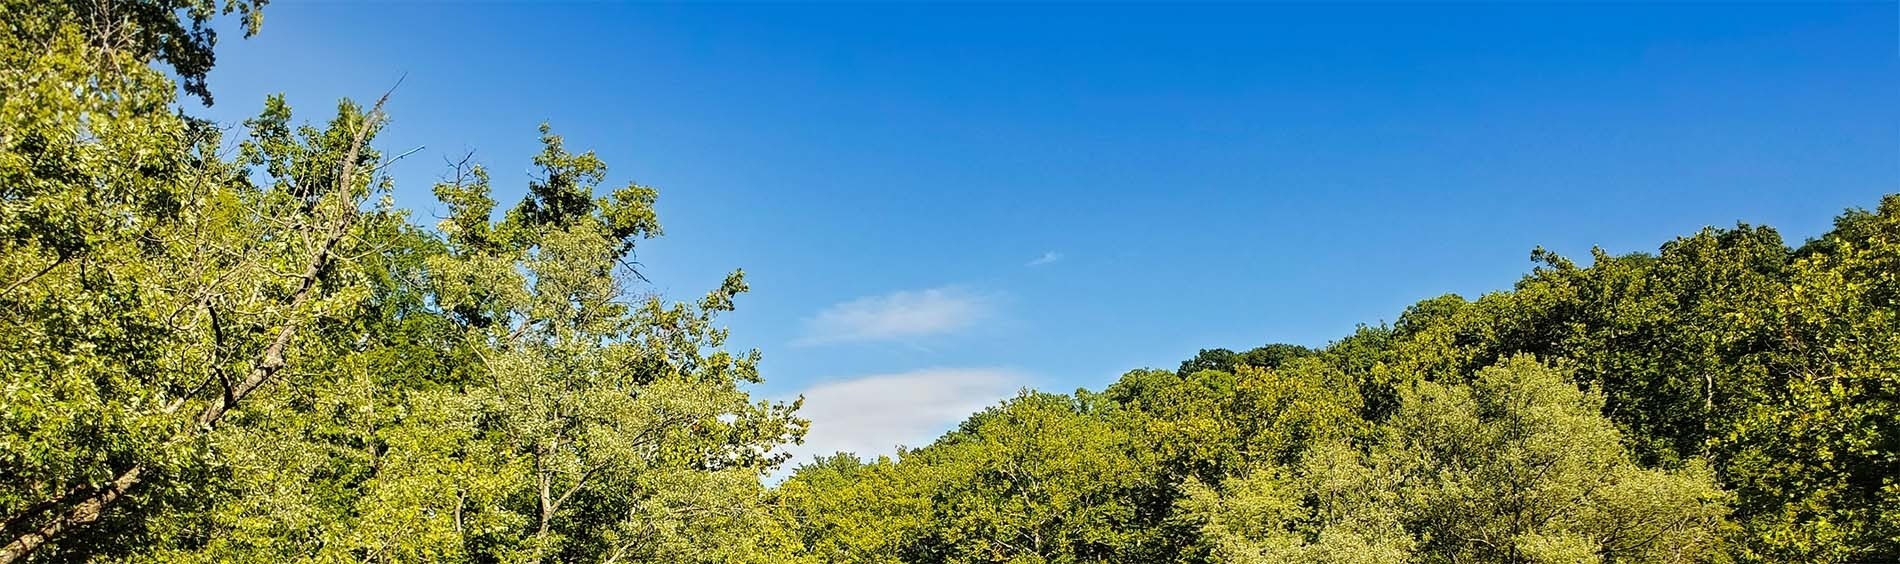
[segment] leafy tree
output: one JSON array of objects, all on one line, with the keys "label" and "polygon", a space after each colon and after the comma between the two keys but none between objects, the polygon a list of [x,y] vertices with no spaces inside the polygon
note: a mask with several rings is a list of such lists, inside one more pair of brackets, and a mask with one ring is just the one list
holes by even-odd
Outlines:
[{"label": "leafy tree", "polygon": [[1534,269],[1509,291],[1422,300],[1388,326],[1367,327],[1319,349],[1277,343],[1242,352],[1208,348],[1174,370],[1132,370],[1102,393],[1024,393],[969,420],[931,445],[867,463],[845,453],[813,462],[773,489],[761,481],[805,430],[792,405],[753,401],[758,353],[729,351],[718,318],[747,287],[739,271],[692,304],[640,293],[635,248],[660,232],[653,189],[633,183],[606,190],[607,167],[594,153],[573,153],[546,127],[524,199],[499,211],[484,169],[463,162],[434,190],[451,215],[431,230],[392,206],[376,139],[383,105],[344,102],[323,126],[296,125],[280,96],[234,134],[182,114],[178,90],[209,105],[217,17],[236,16],[247,35],[257,32],[264,0],[0,1],[0,325],[0,561],[444,561],[917,562],[1886,561],[1900,556],[1900,195],[1838,217],[1833,231],[1792,250],[1768,227],[1711,228],[1665,243],[1656,254],[1592,252],[1586,265],[1537,249]]},{"label": "leafy tree", "polygon": [[174,84],[147,63],[167,63],[208,104],[202,78],[212,61],[209,22],[219,11],[241,13],[253,29],[261,2],[7,2],[0,62],[8,95],[0,99],[0,321],[12,327],[0,337],[0,511],[5,519],[0,560],[266,561],[563,559],[777,562],[796,544],[769,509],[760,476],[783,459],[774,447],[803,433],[792,404],[753,403],[742,387],[758,381],[756,352],[729,353],[715,320],[746,287],[738,272],[694,305],[628,293],[634,242],[659,234],[652,189],[632,184],[595,198],[606,168],[592,153],[572,155],[544,129],[543,176],[532,183],[526,200],[495,223],[484,174],[471,167],[437,190],[456,213],[436,234],[414,225],[390,204],[381,155],[370,146],[383,114],[345,101],[326,127],[295,126],[281,98],[271,98],[232,153],[215,128],[173,112]]},{"label": "leafy tree", "polygon": [[1661,254],[1614,256],[1593,250],[1593,265],[1586,268],[1539,248],[1531,257],[1540,265],[1513,290],[1487,295],[1472,303],[1451,295],[1419,303],[1408,310],[1398,323],[1397,369],[1417,379],[1451,380],[1514,354],[1529,354],[1576,359],[1578,381],[1605,393],[1607,415],[1626,429],[1646,463],[1663,463],[1704,454],[1705,443],[1727,425],[1723,418],[1738,406],[1760,400],[1772,384],[1764,364],[1776,351],[1764,308],[1782,286],[1788,251],[1773,230],[1743,225],[1731,230],[1710,229],[1663,245]]},{"label": "leafy tree", "polygon": [[1238,354],[1231,350],[1223,348],[1203,349],[1198,352],[1195,357],[1182,362],[1176,374],[1184,377],[1196,373],[1209,370],[1218,371],[1232,371],[1238,363]]},{"label": "leafy tree", "polygon": [[[375,230],[396,216],[385,203],[373,205],[376,154],[366,148],[381,114],[345,105],[330,130],[293,137],[285,130],[262,132],[256,142],[277,144],[274,150],[247,144],[247,159],[264,171],[221,160],[216,131],[171,113],[172,84],[146,62],[184,48],[157,23],[171,16],[148,13],[166,6],[127,3],[83,26],[68,4],[48,4],[41,10],[9,5],[21,18],[5,33],[7,92],[0,132],[0,176],[6,180],[0,213],[0,270],[6,278],[0,313],[12,328],[0,344],[6,391],[0,458],[14,469],[0,484],[0,509],[7,517],[0,563],[38,552],[72,558],[124,552],[140,546],[150,516],[169,511],[193,511],[206,500],[203,489],[218,482],[218,437],[256,396],[303,379],[288,366],[322,354],[309,346],[316,328],[356,313],[364,295],[364,271],[354,257],[372,250]],[[101,21],[122,35],[102,36]]]},{"label": "leafy tree", "polygon": [[1198,371],[1208,370],[1232,372],[1243,366],[1267,369],[1277,368],[1292,360],[1313,355],[1314,351],[1304,346],[1281,343],[1274,343],[1255,348],[1242,353],[1236,353],[1227,349],[1203,349],[1193,358],[1183,362],[1177,372],[1181,376],[1188,376]]},{"label": "leafy tree", "polygon": [[1142,485],[1142,467],[1128,432],[1110,423],[1114,405],[1093,394],[1070,396],[1026,392],[1009,401],[978,414],[929,447],[901,453],[899,462],[862,463],[851,457],[833,457],[802,467],[779,491],[792,508],[810,555],[822,561],[981,562],[1079,562],[1113,560],[1142,540],[1143,530],[1132,525],[1136,509],[1125,501],[1128,491]]},{"label": "leafy tree", "polygon": [[[715,516],[743,529],[764,515],[741,501],[762,497],[757,478],[784,459],[771,449],[802,434],[802,423],[790,416],[795,405],[752,404],[740,385],[758,382],[756,352],[737,355],[721,350],[727,333],[713,325],[716,314],[733,309],[733,298],[747,287],[737,271],[695,306],[669,304],[656,297],[627,301],[623,281],[636,275],[626,266],[636,240],[659,233],[652,189],[631,184],[598,199],[592,195],[606,168],[592,153],[572,154],[543,126],[544,151],[534,161],[544,169],[524,201],[492,225],[485,174],[472,169],[468,182],[441,185],[437,192],[454,210],[443,226],[449,251],[429,263],[442,308],[457,312],[479,357],[480,438],[505,457],[504,468],[519,469],[512,492],[492,502],[527,519],[521,555],[569,560],[589,554],[637,555],[691,544],[678,538],[685,530],[710,526]],[[735,556],[721,545],[702,551],[726,561]],[[668,551],[675,561],[686,561],[685,552]]]},{"label": "leafy tree", "polygon": [[1315,441],[1349,438],[1360,432],[1359,399],[1346,375],[1319,361],[1297,361],[1276,371],[1242,365],[1235,373],[1203,371],[1182,377],[1156,372],[1133,372],[1104,392],[1104,396],[1140,414],[1129,421],[1139,426],[1167,475],[1176,480],[1190,476],[1211,483],[1242,472],[1252,464],[1296,460]]},{"label": "leafy tree", "polygon": [[915,470],[915,464],[901,466],[887,457],[867,462],[847,453],[838,453],[804,465],[775,490],[775,498],[800,538],[803,554],[818,562],[897,563],[907,551],[914,551],[914,541],[923,535],[930,523],[935,473]]},{"label": "leafy tree", "polygon": [[[95,68],[109,71],[106,82],[145,74],[147,62],[160,62],[170,67],[184,91],[209,105],[212,100],[205,77],[214,65],[218,34],[212,23],[220,15],[238,14],[246,38],[258,32],[262,21],[262,9],[269,0],[122,0],[102,1],[80,0],[5,0],[0,9],[15,25],[7,31],[24,46],[44,46],[62,41],[57,35],[77,33]],[[36,54],[22,49],[16,54],[29,56]],[[160,90],[168,96],[172,89],[168,86]]]},{"label": "leafy tree", "polygon": [[1133,486],[1138,468],[1127,433],[1110,425],[1095,414],[1111,406],[1090,395],[1073,398],[1058,395],[1026,393],[1005,404],[975,416],[941,442],[909,454],[942,473],[933,493],[933,527],[926,530],[923,549],[943,561],[1061,562],[1098,561],[1109,557],[1139,531],[1120,526],[1133,519],[1132,507],[1117,500],[1123,490]]},{"label": "leafy tree", "polygon": [[542,186],[559,186],[587,204],[566,207],[569,216],[519,214],[539,201],[531,200],[494,223],[486,176],[478,167],[458,168],[452,180],[436,187],[453,211],[437,236],[402,227],[390,234],[373,313],[357,320],[375,330],[301,393],[280,395],[242,440],[258,446],[234,450],[233,500],[177,530],[207,532],[199,542],[180,542],[152,555],[158,560],[428,560],[489,561],[560,560],[771,562],[791,553],[792,542],[765,505],[760,475],[783,458],[771,449],[803,432],[789,405],[753,404],[739,386],[756,380],[756,352],[737,356],[719,349],[726,335],[711,323],[746,287],[737,273],[696,305],[669,304],[654,296],[628,300],[623,283],[635,275],[625,268],[635,238],[653,234],[652,191],[635,185],[596,200],[591,195],[605,168],[594,156],[565,153],[558,137],[544,133]]},{"label": "leafy tree", "polygon": [[1875,211],[1850,211],[1836,220],[1835,230],[1801,248],[1791,266],[1791,281],[1769,305],[1777,323],[1777,341],[1791,351],[1773,370],[1776,383],[1765,400],[1744,405],[1729,432],[1716,438],[1713,449],[1726,464],[1724,471],[1739,497],[1738,514],[1746,528],[1744,557],[1760,561],[1858,562],[1900,559],[1900,195],[1887,195]]},{"label": "leafy tree", "polygon": [[1367,456],[1341,443],[1311,451],[1294,471],[1267,469],[1226,485],[1224,497],[1204,486],[1194,487],[1186,505],[1207,523],[1207,538],[1225,562],[1459,562],[1696,561],[1718,555],[1725,497],[1705,466],[1693,465],[1679,471],[1643,469],[1628,455],[1614,426],[1600,415],[1601,397],[1576,390],[1563,374],[1522,355],[1480,372],[1469,385],[1421,384],[1405,393],[1402,405]]},{"label": "leafy tree", "polygon": [[1247,476],[1225,481],[1218,489],[1197,480],[1187,482],[1178,520],[1196,526],[1203,534],[1199,541],[1215,561],[1250,564],[1313,562],[1348,564],[1395,564],[1413,561],[1416,541],[1406,533],[1394,490],[1382,486],[1357,450],[1342,443],[1329,443],[1309,451],[1300,466],[1292,468],[1266,464]]}]

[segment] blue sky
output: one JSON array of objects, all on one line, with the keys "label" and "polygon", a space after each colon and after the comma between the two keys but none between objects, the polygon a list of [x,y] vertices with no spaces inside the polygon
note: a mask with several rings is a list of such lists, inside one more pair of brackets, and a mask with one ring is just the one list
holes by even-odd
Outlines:
[{"label": "blue sky", "polygon": [[1537,244],[1577,257],[1596,244],[1616,253],[1643,251],[1707,225],[1770,224],[1794,242],[1822,232],[1837,213],[1900,189],[1900,17],[1896,4],[1145,5],[820,5],[408,4],[279,2],[268,7],[262,34],[247,41],[227,32],[210,82],[220,104],[200,113],[232,124],[257,111],[265,94],[283,91],[305,119],[323,120],[340,97],[372,99],[404,75],[381,146],[391,153],[426,147],[393,167],[399,202],[428,224],[443,210],[428,193],[445,160],[470,152],[492,170],[503,203],[525,191],[538,123],[549,121],[573,148],[593,148],[611,165],[610,182],[657,186],[666,236],[638,250],[656,291],[690,300],[742,267],[755,289],[728,319],[737,346],[763,350],[766,397],[810,396],[814,450],[887,451],[897,443],[920,445],[970,411],[1028,386],[1057,391],[1102,387],[1133,367],[1171,367],[1200,348],[1286,342],[1316,345],[1394,317],[1413,301],[1453,291],[1468,296],[1510,287]]}]

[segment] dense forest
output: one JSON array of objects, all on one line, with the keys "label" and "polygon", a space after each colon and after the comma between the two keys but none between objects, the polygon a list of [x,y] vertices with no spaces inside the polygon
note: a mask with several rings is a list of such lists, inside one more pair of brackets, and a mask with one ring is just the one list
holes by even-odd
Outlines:
[{"label": "dense forest", "polygon": [[[848,453],[797,462],[782,453],[806,431],[795,404],[755,400],[760,354],[728,349],[718,318],[748,287],[739,271],[695,301],[675,302],[647,290],[633,257],[638,243],[661,234],[652,187],[609,184],[606,163],[542,127],[538,171],[518,203],[497,203],[483,166],[453,164],[433,191],[451,215],[433,226],[394,206],[376,135],[386,124],[382,101],[341,103],[327,120],[307,125],[278,97],[236,128],[190,117],[193,104],[208,104],[218,24],[259,31],[262,0],[0,0],[0,386],[0,562],[413,562],[1886,562],[1900,560],[1900,194],[1842,213],[1828,233],[1794,245],[1766,226],[1713,227],[1663,243],[1658,252],[1571,259],[1535,249],[1534,268],[1507,292],[1432,298],[1326,345],[1203,350],[1173,370],[1135,369],[1102,391],[1020,392],[925,446],[868,461]],[[769,471],[797,464],[789,479],[770,485]]]}]

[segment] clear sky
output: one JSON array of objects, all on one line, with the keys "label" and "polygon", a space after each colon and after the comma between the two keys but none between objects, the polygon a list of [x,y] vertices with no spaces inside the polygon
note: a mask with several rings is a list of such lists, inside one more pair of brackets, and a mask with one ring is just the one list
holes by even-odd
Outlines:
[{"label": "clear sky", "polygon": [[504,205],[525,191],[538,123],[549,121],[573,148],[593,148],[611,165],[610,182],[657,186],[666,237],[638,250],[657,292],[695,299],[733,268],[745,268],[754,290],[727,319],[737,346],[764,351],[765,397],[809,396],[815,450],[889,451],[894,444],[921,445],[971,411],[1028,386],[1055,391],[1102,387],[1133,367],[1171,367],[1205,347],[1245,348],[1276,341],[1320,346],[1362,324],[1389,321],[1413,301],[1453,291],[1470,297],[1507,287],[1529,268],[1528,251],[1538,244],[1577,257],[1596,244],[1616,253],[1643,251],[1707,225],[1770,224],[1794,242],[1820,233],[1844,207],[1868,207],[1900,187],[1900,16],[1896,4],[1256,5],[719,5],[276,3],[267,8],[262,34],[247,41],[227,32],[210,82],[220,104],[201,113],[232,124],[257,111],[265,94],[284,91],[305,120],[325,120],[340,97],[372,99],[404,75],[381,146],[388,154],[427,147],[394,166],[398,202],[432,225],[441,211],[428,192],[449,159],[471,152],[491,169]]}]

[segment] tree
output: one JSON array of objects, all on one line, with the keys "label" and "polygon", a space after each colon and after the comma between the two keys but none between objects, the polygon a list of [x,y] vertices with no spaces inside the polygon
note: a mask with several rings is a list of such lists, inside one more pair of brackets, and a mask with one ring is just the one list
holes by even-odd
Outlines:
[{"label": "tree", "polygon": [[1317,360],[1296,360],[1276,370],[1241,366],[1234,372],[1201,371],[1181,378],[1164,372],[1133,371],[1102,394],[1130,410],[1125,425],[1134,428],[1156,458],[1157,470],[1172,484],[1188,478],[1215,484],[1256,464],[1297,461],[1311,444],[1351,438],[1365,433],[1356,387],[1346,375]]},{"label": "tree", "polygon": [[1837,218],[1834,230],[1797,251],[1790,282],[1770,304],[1777,323],[1777,341],[1793,353],[1779,358],[1773,372],[1778,383],[1764,400],[1744,405],[1732,430],[1716,438],[1713,450],[1727,463],[1724,469],[1739,498],[1737,513],[1745,528],[1743,556],[1754,561],[1875,562],[1900,558],[1900,273],[1900,195],[1887,195],[1874,212],[1853,210]]},{"label": "tree", "polygon": [[[448,251],[430,263],[440,305],[457,315],[479,358],[480,439],[505,458],[504,468],[518,469],[514,490],[495,502],[527,518],[522,557],[571,559],[602,554],[629,557],[664,550],[676,561],[686,561],[687,531],[728,520],[728,531],[757,530],[750,521],[764,519],[758,478],[784,458],[772,448],[801,436],[802,423],[791,416],[795,405],[752,403],[740,386],[758,382],[756,351],[738,355],[721,350],[727,333],[712,324],[747,287],[738,271],[694,306],[667,303],[656,296],[627,301],[624,280],[639,276],[627,265],[637,240],[659,234],[653,189],[631,184],[597,199],[593,195],[606,167],[593,153],[572,154],[543,126],[544,151],[535,159],[544,174],[531,183],[528,196],[493,225],[485,175],[477,168],[436,190],[454,212],[443,225]],[[732,562],[732,543],[701,547],[707,558]]]},{"label": "tree", "polygon": [[[0,12],[17,25],[8,31],[25,44],[42,46],[65,40],[54,37],[69,33],[79,34],[94,70],[105,71],[106,83],[145,74],[147,63],[158,62],[167,65],[178,78],[184,91],[209,105],[212,100],[205,78],[215,63],[215,50],[218,34],[212,23],[220,15],[237,14],[247,38],[257,33],[262,23],[262,9],[269,0],[121,0],[101,1],[79,0],[8,0],[0,5]],[[29,56],[38,53],[22,49],[16,54]],[[172,92],[169,86],[162,90],[167,96]]]},{"label": "tree", "polygon": [[1417,302],[1390,326],[1365,327],[1320,349],[1284,344],[1202,351],[1175,370],[1132,370],[1102,393],[1025,393],[972,417],[931,445],[868,462],[844,453],[808,464],[775,489],[761,481],[805,430],[793,404],[754,401],[758,352],[728,350],[719,318],[748,287],[740,271],[691,304],[643,293],[634,251],[660,232],[655,189],[633,183],[606,190],[607,166],[594,153],[573,153],[546,127],[524,199],[499,211],[483,168],[459,162],[434,192],[451,214],[432,230],[392,206],[376,139],[383,105],[343,102],[322,126],[297,125],[280,96],[234,132],[183,115],[178,90],[209,105],[217,17],[236,15],[247,35],[257,31],[263,0],[0,0],[0,350],[0,561],[349,561],[1009,562],[1872,561],[1900,557],[1900,195],[1840,216],[1831,232],[1792,250],[1768,227],[1707,228],[1643,254],[1591,253],[1587,266],[1539,249],[1533,270],[1508,291]]},{"label": "tree", "polygon": [[1266,369],[1277,368],[1295,359],[1313,355],[1314,351],[1304,346],[1282,343],[1272,343],[1239,354],[1225,348],[1211,349],[1203,349],[1193,358],[1183,362],[1177,371],[1178,375],[1185,377],[1204,370],[1232,372],[1243,366]]},{"label": "tree", "polygon": [[494,222],[484,173],[467,166],[437,191],[456,213],[436,234],[414,225],[390,204],[383,157],[370,146],[383,114],[345,101],[327,127],[294,126],[282,97],[269,99],[231,155],[217,128],[173,112],[174,84],[147,63],[169,63],[190,92],[210,101],[202,81],[214,39],[206,23],[221,9],[255,23],[257,2],[6,3],[0,117],[0,320],[13,329],[0,334],[0,513],[5,519],[0,560],[301,561],[599,559],[728,562],[778,562],[795,544],[769,509],[760,476],[784,458],[774,448],[803,433],[792,404],[754,403],[742,388],[757,381],[757,352],[729,353],[715,321],[747,287],[738,272],[693,305],[628,292],[634,243],[659,233],[652,189],[632,184],[595,198],[606,167],[591,153],[572,155],[544,128],[543,172],[525,201]]},{"label": "tree", "polygon": [[847,453],[840,453],[800,466],[793,475],[776,489],[775,496],[800,538],[803,554],[818,562],[898,563],[930,524],[935,473],[917,470],[916,464],[900,465],[887,457],[867,462]]},{"label": "tree", "polygon": [[901,453],[899,461],[864,464],[851,457],[833,457],[802,467],[780,490],[805,534],[808,553],[818,561],[987,562],[1078,562],[1118,560],[1144,533],[1132,525],[1135,509],[1126,501],[1128,490],[1140,486],[1143,467],[1127,432],[1110,423],[1114,405],[1093,394],[1074,396],[1026,392],[974,416],[930,446]]},{"label": "tree", "polygon": [[1396,564],[1413,561],[1416,542],[1405,530],[1394,490],[1381,484],[1356,449],[1344,443],[1328,443],[1308,452],[1301,465],[1293,469],[1276,465],[1263,465],[1251,474],[1224,482],[1217,488],[1195,479],[1185,484],[1178,520],[1195,526],[1202,534],[1198,542],[1209,552],[1212,561],[1251,564],[1318,562],[1344,564]]},{"label": "tree", "polygon": [[[375,246],[371,231],[394,215],[386,206],[370,206],[377,154],[365,149],[381,117],[347,105],[329,130],[294,138],[284,129],[265,132],[256,140],[276,145],[251,154],[267,184],[255,186],[246,167],[220,159],[216,131],[168,112],[172,84],[145,63],[157,57],[190,70],[210,61],[191,58],[168,4],[120,3],[80,25],[71,5],[49,4],[44,10],[7,6],[22,17],[4,35],[9,95],[0,127],[0,177],[4,177],[1,310],[14,328],[0,345],[6,383],[3,457],[14,471],[0,485],[6,535],[0,562],[11,562],[43,549],[69,557],[128,551],[151,514],[200,504],[199,488],[216,478],[215,436],[233,412],[274,386],[303,351],[313,326],[351,315],[362,298],[362,274],[352,257]],[[211,14],[192,12],[199,24]]]},{"label": "tree", "polygon": [[1192,488],[1186,507],[1206,524],[1206,538],[1223,560],[1237,562],[1460,562],[1699,561],[1719,554],[1725,498],[1706,466],[1692,465],[1677,471],[1643,469],[1628,455],[1614,426],[1600,415],[1601,397],[1575,389],[1563,373],[1521,355],[1478,373],[1470,385],[1423,383],[1405,393],[1401,407],[1366,456],[1344,443],[1313,449],[1294,470],[1269,465],[1216,491],[1203,485]]},{"label": "tree", "polygon": [[1221,371],[1232,371],[1237,362],[1238,355],[1231,350],[1222,348],[1202,349],[1192,358],[1182,362],[1176,373],[1183,377],[1199,372],[1208,370]]}]

